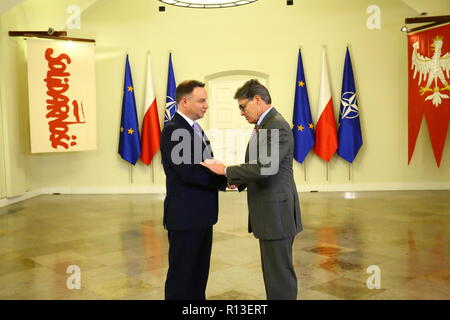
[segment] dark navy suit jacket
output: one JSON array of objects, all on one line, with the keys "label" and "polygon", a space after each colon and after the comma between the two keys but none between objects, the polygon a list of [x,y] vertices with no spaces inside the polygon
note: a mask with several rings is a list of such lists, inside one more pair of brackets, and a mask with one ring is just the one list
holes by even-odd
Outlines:
[{"label": "dark navy suit jacket", "polygon": [[[163,166],[166,176],[166,197],[164,203],[164,227],[169,230],[189,230],[212,226],[218,221],[218,190],[225,190],[227,182],[226,177],[217,175],[200,165],[199,162],[213,157],[211,146],[205,135],[203,140],[180,114],[175,113],[174,117],[165,124],[161,137],[161,149]],[[184,141],[185,147],[190,145],[190,151],[189,147],[182,149],[180,143]],[[179,163],[180,157],[184,158],[185,162]]]}]

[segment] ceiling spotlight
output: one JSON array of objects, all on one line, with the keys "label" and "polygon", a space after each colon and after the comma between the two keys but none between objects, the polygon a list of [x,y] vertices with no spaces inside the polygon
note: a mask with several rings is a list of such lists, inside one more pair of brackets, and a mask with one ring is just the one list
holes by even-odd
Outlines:
[{"label": "ceiling spotlight", "polygon": [[409,30],[407,26],[405,24],[401,29],[400,31],[403,32],[408,32]]}]

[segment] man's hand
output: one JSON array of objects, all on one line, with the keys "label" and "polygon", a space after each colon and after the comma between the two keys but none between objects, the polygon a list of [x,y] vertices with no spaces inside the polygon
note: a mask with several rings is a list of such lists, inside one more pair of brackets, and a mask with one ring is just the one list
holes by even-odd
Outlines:
[{"label": "man's hand", "polygon": [[209,164],[223,164],[223,162],[217,159],[205,159],[204,163]]},{"label": "man's hand", "polygon": [[234,190],[238,187],[236,185],[232,185],[228,184],[227,187],[232,190]]},{"label": "man's hand", "polygon": [[213,172],[218,175],[225,175],[225,165],[222,163],[213,163],[211,162],[215,160],[213,159],[208,159],[203,162],[201,162],[199,163]]}]

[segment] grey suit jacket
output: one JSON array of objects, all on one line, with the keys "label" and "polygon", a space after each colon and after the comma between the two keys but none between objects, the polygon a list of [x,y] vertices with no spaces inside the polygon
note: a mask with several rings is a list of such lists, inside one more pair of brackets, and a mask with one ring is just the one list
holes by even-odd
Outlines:
[{"label": "grey suit jacket", "polygon": [[[249,145],[252,145],[252,138],[261,152],[257,152],[247,149],[245,163],[240,165],[227,167],[226,173],[229,184],[241,185],[240,192],[247,186],[247,192],[249,215],[249,232],[253,232],[254,236],[259,239],[266,240],[282,239],[292,237],[302,230],[301,215],[298,195],[293,176],[293,149],[294,145],[291,127],[276,109],[272,108],[263,120],[251,139]],[[267,153],[269,157],[279,151],[279,157],[277,163],[267,161],[267,157],[261,156]],[[278,143],[271,143],[276,141],[276,132],[278,132]],[[277,170],[267,170],[276,165]]]}]

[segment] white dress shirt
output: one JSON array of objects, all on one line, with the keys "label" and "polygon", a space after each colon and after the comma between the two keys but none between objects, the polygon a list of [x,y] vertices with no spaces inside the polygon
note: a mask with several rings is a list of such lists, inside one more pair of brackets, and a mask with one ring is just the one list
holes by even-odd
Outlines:
[{"label": "white dress shirt", "polygon": [[178,109],[177,112],[179,114],[188,122],[191,127],[193,126],[194,122],[195,121],[189,118],[189,117],[184,114]]}]

